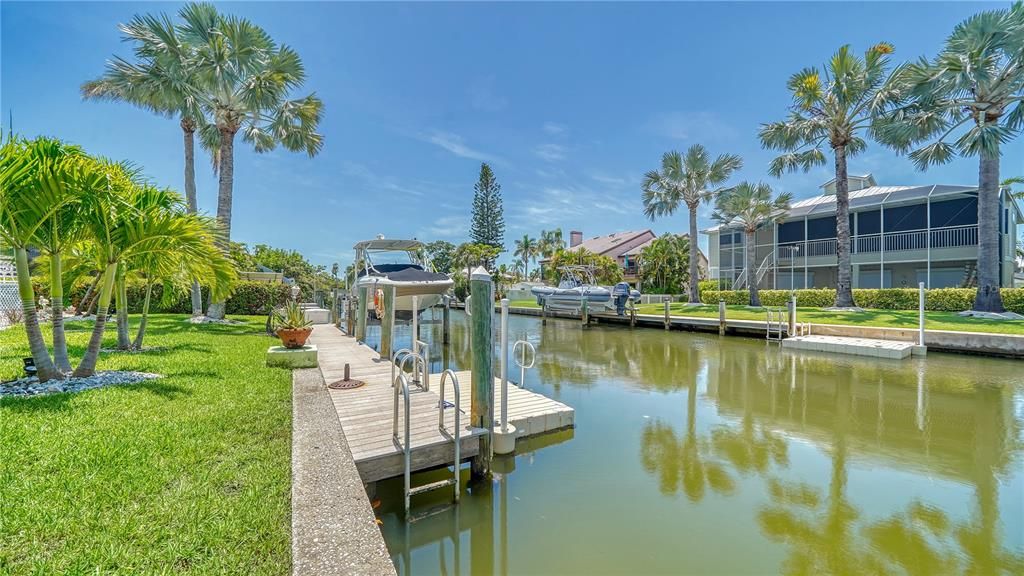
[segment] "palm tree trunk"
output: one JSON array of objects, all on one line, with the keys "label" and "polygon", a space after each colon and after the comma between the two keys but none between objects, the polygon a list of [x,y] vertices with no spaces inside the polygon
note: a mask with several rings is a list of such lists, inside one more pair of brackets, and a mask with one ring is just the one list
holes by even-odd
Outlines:
[{"label": "palm tree trunk", "polygon": [[[223,230],[224,237],[222,247],[226,254],[229,250],[233,188],[233,139],[236,132],[230,128],[220,127],[219,174],[219,181],[217,219]],[[225,315],[225,303],[223,301],[209,304],[208,316],[215,319],[223,319]]]},{"label": "palm tree trunk", "polygon": [[94,293],[97,286],[101,278],[101,274],[97,274],[93,281],[80,301],[76,309],[76,315],[81,316],[85,315],[91,306]]},{"label": "palm tree trunk", "polygon": [[852,291],[852,273],[850,248],[849,209],[849,198],[847,166],[847,162],[845,146],[839,146],[834,149],[835,159],[836,193],[837,209],[836,213],[837,237],[837,285],[835,307],[851,308],[856,306]]},{"label": "palm tree trunk", "polygon": [[999,228],[1000,224],[999,209],[999,174],[1000,162],[997,150],[991,157],[983,153],[980,157],[978,207],[978,254],[977,271],[978,285],[973,310],[978,311],[1001,313],[1005,311],[1000,292],[999,263],[1000,258],[999,247]]},{"label": "palm tree trunk", "polygon": [[129,334],[127,292],[126,287],[126,276],[124,271],[124,267],[120,267],[116,279],[116,303],[117,325],[117,338],[118,342],[117,347],[120,350],[126,350],[130,349],[131,345]]},{"label": "palm tree trunk", "polygon": [[697,204],[689,206],[689,266],[688,293],[688,301],[691,303],[699,303],[700,301],[698,282],[699,282],[698,256],[697,229]]},{"label": "palm tree trunk", "polygon": [[761,305],[755,267],[756,256],[755,239],[755,229],[747,229],[745,232],[746,243],[745,252],[745,271],[749,288],[749,305],[755,307],[760,307]]},{"label": "palm tree trunk", "polygon": [[35,295],[29,271],[27,248],[15,248],[15,256],[19,296],[22,304],[24,319],[24,325],[31,352],[39,380],[43,382],[53,379],[60,379],[64,376],[57,370],[50,356],[43,338],[37,313]]},{"label": "palm tree trunk", "polygon": [[[197,213],[197,201],[194,162],[194,124],[191,120],[184,118],[181,121],[184,143],[184,168],[185,192],[188,212],[192,214]],[[193,280],[191,290],[192,316],[201,316],[203,312],[201,291],[198,281]]]},{"label": "palm tree trunk", "polygon": [[63,317],[64,310],[63,301],[64,295],[63,291],[61,257],[60,253],[52,253],[50,260],[51,268],[50,272],[51,290],[51,306],[54,364],[62,373],[69,373],[71,369],[68,357]]},{"label": "palm tree trunk", "polygon": [[92,376],[95,372],[95,368],[98,358],[106,323],[108,310],[111,298],[117,267],[116,263],[108,264],[107,268],[103,273],[103,279],[97,303],[96,317],[92,333],[83,358],[73,373],[73,377],[85,377]]},{"label": "palm tree trunk", "polygon": [[153,283],[148,278],[147,282],[141,318],[136,337],[133,343],[132,347],[137,350],[141,350],[143,345],[143,340],[147,324],[149,310]]}]

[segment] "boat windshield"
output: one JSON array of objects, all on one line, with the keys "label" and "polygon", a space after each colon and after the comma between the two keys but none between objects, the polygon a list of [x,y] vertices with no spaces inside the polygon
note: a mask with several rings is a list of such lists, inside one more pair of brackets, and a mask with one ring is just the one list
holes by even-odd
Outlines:
[{"label": "boat windshield", "polygon": [[368,250],[365,255],[366,263],[368,269],[383,273],[408,268],[425,269],[421,255],[416,251],[394,250],[386,250],[376,251]]}]

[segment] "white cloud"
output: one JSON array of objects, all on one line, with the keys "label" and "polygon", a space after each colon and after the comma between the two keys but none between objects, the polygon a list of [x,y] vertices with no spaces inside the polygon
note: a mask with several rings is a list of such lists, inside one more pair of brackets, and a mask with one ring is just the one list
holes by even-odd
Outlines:
[{"label": "white cloud", "polygon": [[488,162],[498,162],[499,158],[472,148],[465,144],[464,140],[460,135],[452,133],[435,130],[427,134],[419,136],[421,140],[438,146],[457,156],[472,159]]},{"label": "white cloud", "polygon": [[450,215],[437,218],[429,225],[425,228],[420,230],[417,235],[418,238],[439,239],[443,239],[462,238],[467,236],[469,232],[469,224],[467,216],[462,216]]},{"label": "white cloud", "polygon": [[542,129],[547,133],[551,135],[560,135],[565,133],[568,129],[566,125],[548,121],[542,125]]},{"label": "white cloud", "polygon": [[681,140],[719,141],[736,137],[736,130],[712,111],[672,111],[655,115],[648,124],[648,129],[664,137]]},{"label": "white cloud", "polygon": [[625,178],[612,176],[602,173],[594,173],[590,174],[590,178],[596,182],[609,186],[614,186],[619,187],[627,185],[629,181]]},{"label": "white cloud", "polygon": [[343,175],[361,180],[367,187],[373,190],[395,192],[417,196],[422,196],[424,192],[401,184],[394,177],[376,174],[365,165],[348,161],[343,162],[341,171]]},{"label": "white cloud", "polygon": [[535,155],[544,160],[550,162],[555,162],[565,159],[565,147],[552,143],[548,143],[537,146],[533,151]]},{"label": "white cloud", "polygon": [[496,75],[491,75],[479,77],[473,80],[468,89],[471,104],[474,108],[485,111],[494,112],[502,110],[506,108],[508,104],[508,99],[498,94],[496,88]]}]

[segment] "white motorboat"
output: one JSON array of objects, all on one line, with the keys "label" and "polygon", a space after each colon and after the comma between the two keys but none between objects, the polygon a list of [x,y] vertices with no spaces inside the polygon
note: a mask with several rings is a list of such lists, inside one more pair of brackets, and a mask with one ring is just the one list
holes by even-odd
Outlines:
[{"label": "white motorboat", "polygon": [[367,287],[368,301],[367,309],[372,316],[377,290],[393,284],[396,291],[395,315],[409,316],[413,310],[413,296],[417,296],[416,313],[439,303],[444,295],[455,283],[448,275],[434,272],[425,255],[425,245],[417,240],[386,239],[381,235],[377,239],[360,242],[354,246],[357,271],[356,289]]},{"label": "white motorboat", "polygon": [[604,312],[614,310],[620,315],[624,314],[626,300],[630,298],[639,299],[640,292],[631,288],[627,283],[621,282],[613,287],[603,287],[597,284],[592,266],[564,266],[559,268],[561,275],[558,287],[540,286],[530,289],[540,306],[556,310],[566,310],[577,312],[582,308],[582,304],[585,299],[591,312]]}]

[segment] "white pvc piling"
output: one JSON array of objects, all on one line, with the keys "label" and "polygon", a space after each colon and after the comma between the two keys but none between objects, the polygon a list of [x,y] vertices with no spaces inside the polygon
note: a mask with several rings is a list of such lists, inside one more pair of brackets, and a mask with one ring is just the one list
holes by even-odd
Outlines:
[{"label": "white pvc piling", "polygon": [[500,413],[501,427],[502,432],[507,432],[507,412],[508,390],[507,365],[508,359],[508,327],[509,301],[506,297],[500,300],[501,307],[500,330],[500,351],[499,364],[501,384],[501,409]]},{"label": "white pvc piling", "polygon": [[919,345],[924,347],[925,343],[925,282],[919,282]]}]

